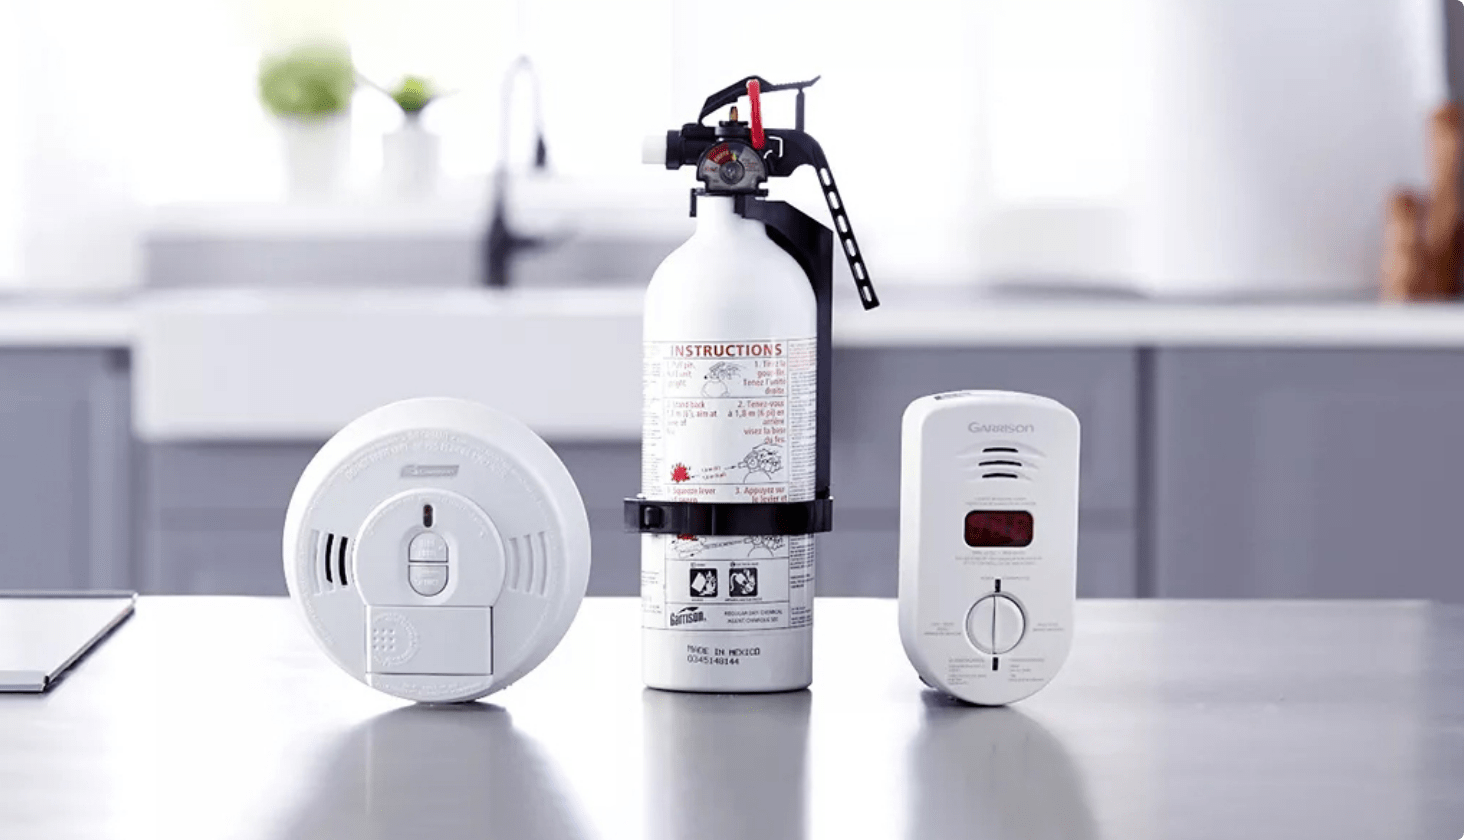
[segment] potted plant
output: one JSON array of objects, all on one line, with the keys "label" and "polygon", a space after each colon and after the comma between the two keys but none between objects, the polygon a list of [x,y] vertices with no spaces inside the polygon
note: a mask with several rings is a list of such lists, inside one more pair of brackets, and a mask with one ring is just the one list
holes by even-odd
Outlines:
[{"label": "potted plant", "polygon": [[400,197],[416,197],[430,194],[436,186],[439,163],[439,138],[423,125],[422,115],[427,106],[441,97],[429,79],[417,76],[405,76],[397,85],[385,91],[403,112],[403,119],[400,128],[383,136],[383,179],[387,191]]},{"label": "potted plant", "polygon": [[349,47],[332,41],[300,44],[262,58],[259,75],[259,94],[266,108],[278,119],[283,138],[287,186],[291,194],[297,196],[322,197],[338,190],[345,179],[350,159],[350,104],[356,78]]}]

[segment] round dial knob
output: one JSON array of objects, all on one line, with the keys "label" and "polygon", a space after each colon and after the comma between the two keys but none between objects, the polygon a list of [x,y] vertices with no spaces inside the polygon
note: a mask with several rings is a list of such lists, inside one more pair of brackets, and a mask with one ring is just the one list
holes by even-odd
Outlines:
[{"label": "round dial knob", "polygon": [[719,175],[723,182],[730,184],[736,184],[741,181],[745,173],[745,167],[739,161],[731,160],[722,164],[719,171]]},{"label": "round dial knob", "polygon": [[995,592],[978,600],[968,613],[966,624],[967,635],[972,644],[984,653],[998,655],[1006,653],[1014,648],[1021,640],[1025,631],[1025,617],[1019,605],[1012,598]]}]

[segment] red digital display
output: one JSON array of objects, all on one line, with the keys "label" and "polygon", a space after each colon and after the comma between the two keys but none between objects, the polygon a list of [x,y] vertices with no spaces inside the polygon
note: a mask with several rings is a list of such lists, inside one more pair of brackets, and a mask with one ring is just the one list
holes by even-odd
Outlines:
[{"label": "red digital display", "polygon": [[1027,511],[970,511],[965,518],[965,541],[968,546],[980,548],[991,547],[1024,547],[1030,545],[1033,538],[1034,522],[1032,515]]}]

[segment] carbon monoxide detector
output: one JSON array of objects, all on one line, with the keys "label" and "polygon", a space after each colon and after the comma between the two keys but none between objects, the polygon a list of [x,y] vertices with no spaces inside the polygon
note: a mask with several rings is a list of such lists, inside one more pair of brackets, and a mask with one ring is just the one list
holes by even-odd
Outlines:
[{"label": "carbon monoxide detector", "polygon": [[968,702],[985,705],[1007,704],[1028,697],[1046,685],[1060,670],[1071,647],[1076,591],[1080,424],[1074,412],[1054,400],[1028,394],[999,391],[959,391],[918,398],[903,415],[899,577],[899,622],[904,649],[925,683]]},{"label": "carbon monoxide detector", "polygon": [[476,699],[509,685],[539,664],[564,636],[586,591],[590,566],[590,537],[585,507],[570,474],[548,445],[518,420],[476,403],[453,399],[414,399],[383,406],[353,421],[328,441],[307,466],[290,500],[283,537],[284,567],[290,596],[301,607],[310,633],[333,661],[353,677],[385,693],[417,702],[456,702]]}]

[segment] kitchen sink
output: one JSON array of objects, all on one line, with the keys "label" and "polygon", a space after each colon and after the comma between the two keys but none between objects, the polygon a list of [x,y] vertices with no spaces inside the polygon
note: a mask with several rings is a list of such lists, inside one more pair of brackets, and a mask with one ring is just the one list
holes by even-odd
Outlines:
[{"label": "kitchen sink", "polygon": [[607,288],[336,291],[324,290],[155,291],[140,297],[135,352],[134,413],[138,433],[144,440],[323,440],[355,417],[381,404],[415,396],[451,396],[477,400],[515,415],[544,436],[562,440],[638,438],[641,418],[641,288]]}]

